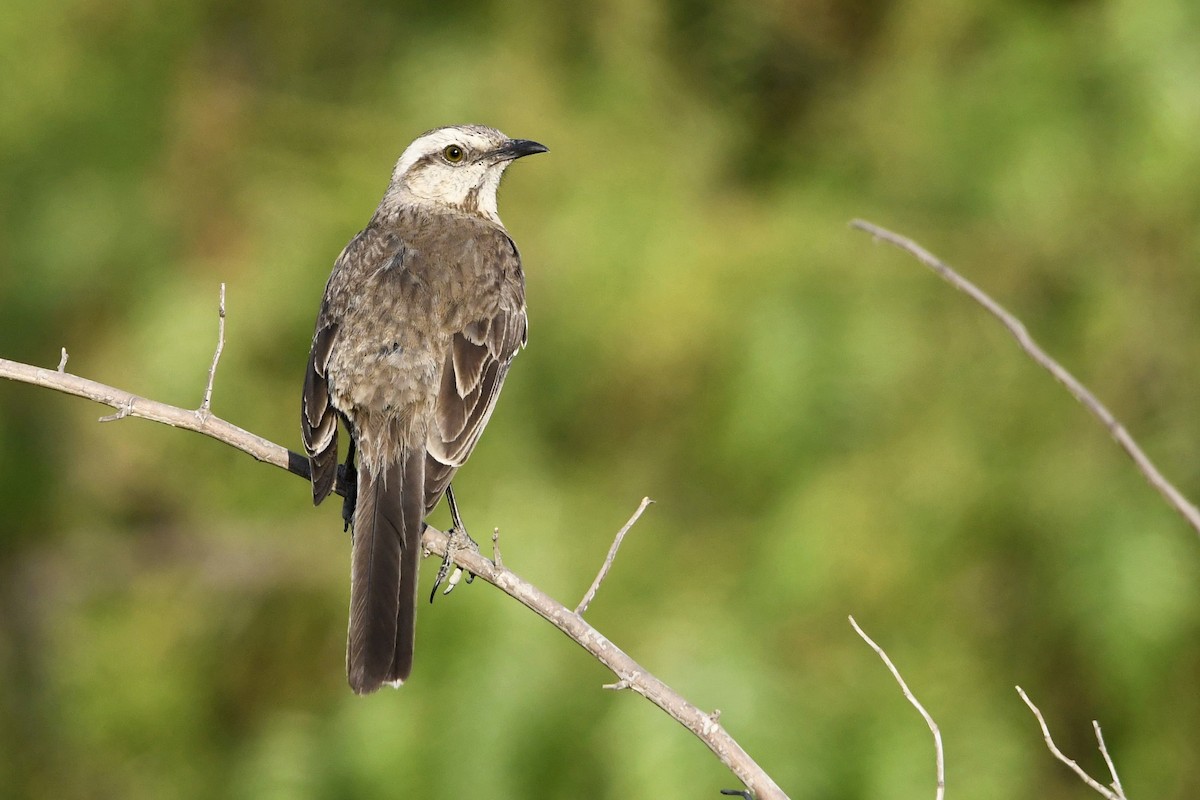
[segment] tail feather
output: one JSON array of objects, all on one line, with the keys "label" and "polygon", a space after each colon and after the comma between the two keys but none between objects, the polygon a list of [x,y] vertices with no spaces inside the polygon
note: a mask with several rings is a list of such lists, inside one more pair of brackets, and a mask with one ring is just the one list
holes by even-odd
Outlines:
[{"label": "tail feather", "polygon": [[421,537],[424,530],[425,504],[425,455],[423,451],[409,454],[404,467],[403,490],[402,502],[405,525],[404,535],[401,540],[401,569],[396,620],[397,633],[392,667],[388,680],[397,685],[408,679],[412,669],[415,643],[415,625],[418,596],[419,565],[422,551]]},{"label": "tail feather", "polygon": [[358,501],[354,515],[350,615],[347,651],[347,670],[349,685],[359,694],[372,693],[384,683],[398,684],[408,678],[412,668],[420,543],[424,513],[424,453],[405,453],[377,475],[361,464],[358,473]]}]

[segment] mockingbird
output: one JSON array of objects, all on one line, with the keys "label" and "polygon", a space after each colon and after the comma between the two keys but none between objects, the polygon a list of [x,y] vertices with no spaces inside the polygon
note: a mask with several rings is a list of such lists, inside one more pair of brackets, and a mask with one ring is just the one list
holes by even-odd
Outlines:
[{"label": "mockingbird", "polygon": [[303,390],[302,433],[310,464],[314,504],[319,504],[332,490],[338,470],[337,419],[340,415],[350,435],[344,515],[352,530],[351,598],[347,652],[348,682],[356,693],[371,693],[386,683],[397,687],[410,676],[413,660],[420,540],[426,518],[472,451],[490,417],[512,359],[526,341],[527,325],[523,275],[518,250],[497,215],[497,190],[505,169],[517,158],[548,151],[538,142],[509,138],[493,128],[469,125],[438,128],[421,135],[400,156],[385,194],[367,227],[350,241],[335,262],[318,315]]}]

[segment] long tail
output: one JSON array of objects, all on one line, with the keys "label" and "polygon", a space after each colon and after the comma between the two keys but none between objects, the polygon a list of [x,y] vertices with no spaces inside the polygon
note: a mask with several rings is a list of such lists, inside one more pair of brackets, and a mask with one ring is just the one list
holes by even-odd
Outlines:
[{"label": "long tail", "polygon": [[373,475],[363,462],[359,467],[357,488],[358,500],[354,515],[350,613],[347,653],[347,681],[357,694],[371,693],[385,683],[397,686],[410,676],[413,661],[419,556],[424,513],[424,452],[406,452],[379,474]]}]

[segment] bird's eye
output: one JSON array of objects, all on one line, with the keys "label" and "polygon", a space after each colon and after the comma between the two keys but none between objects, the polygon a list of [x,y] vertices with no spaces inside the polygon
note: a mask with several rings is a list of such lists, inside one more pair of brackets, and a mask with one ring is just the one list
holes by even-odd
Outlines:
[{"label": "bird's eye", "polygon": [[463,149],[457,145],[450,145],[445,147],[442,154],[447,161],[453,164],[461,162],[465,156]]}]

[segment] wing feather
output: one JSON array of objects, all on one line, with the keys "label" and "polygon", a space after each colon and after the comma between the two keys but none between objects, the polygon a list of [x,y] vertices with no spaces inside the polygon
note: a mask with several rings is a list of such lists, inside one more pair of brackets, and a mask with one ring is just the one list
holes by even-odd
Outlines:
[{"label": "wing feather", "polygon": [[508,246],[500,255],[503,271],[513,279],[507,284],[513,291],[502,300],[498,310],[490,317],[473,321],[454,334],[443,362],[442,376],[434,411],[436,424],[430,426],[427,443],[428,455],[425,474],[426,506],[429,512],[437,504],[456,472],[470,456],[490,418],[512,360],[525,342],[527,321],[518,254],[509,239]]},{"label": "wing feather", "polygon": [[326,375],[329,357],[337,331],[337,324],[332,324],[318,328],[314,336],[307,367],[302,400],[302,436],[306,452],[309,457],[314,504],[319,504],[332,490],[337,472],[337,415],[330,400]]}]

